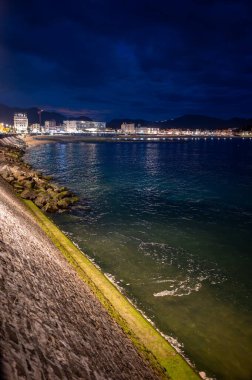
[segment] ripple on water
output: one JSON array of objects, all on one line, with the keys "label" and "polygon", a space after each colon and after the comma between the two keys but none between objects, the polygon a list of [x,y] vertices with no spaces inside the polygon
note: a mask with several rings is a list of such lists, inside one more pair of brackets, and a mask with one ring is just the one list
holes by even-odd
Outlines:
[{"label": "ripple on water", "polygon": [[[194,292],[198,292],[202,287],[204,282],[212,286],[223,282],[227,279],[221,272],[216,263],[197,258],[187,251],[181,248],[176,248],[163,243],[151,242],[141,242],[139,245],[138,250],[147,256],[151,256],[159,264],[167,266],[167,277],[155,279],[153,282],[157,284],[166,284],[166,288],[162,290],[153,293],[153,297],[160,297],[169,296],[178,297],[187,296]],[[167,289],[168,282],[169,284]]]},{"label": "ripple on water", "polygon": [[[177,140],[166,144],[111,143],[103,144],[58,144],[38,147],[28,151],[28,160],[38,169],[54,175],[54,180],[70,188],[88,202],[91,208],[89,213],[79,210],[53,217],[63,229],[75,232],[71,237],[100,265],[104,272],[112,273],[123,288],[126,294],[156,322],[161,330],[178,338],[185,346],[185,351],[196,364],[198,369],[206,370],[222,379],[251,379],[251,324],[250,320],[251,302],[251,242],[252,206],[251,199],[252,157],[251,142],[235,139],[225,145],[220,141],[203,142],[195,139],[186,143]],[[206,378],[206,373],[201,371],[201,377]]]}]

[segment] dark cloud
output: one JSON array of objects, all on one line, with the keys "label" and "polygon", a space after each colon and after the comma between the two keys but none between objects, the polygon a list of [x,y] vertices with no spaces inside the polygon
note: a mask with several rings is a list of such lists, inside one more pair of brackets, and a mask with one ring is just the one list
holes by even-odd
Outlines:
[{"label": "dark cloud", "polygon": [[252,54],[251,47],[252,33],[251,20],[252,6],[249,1],[223,0],[179,0],[173,3],[161,0],[153,1],[148,0],[142,1],[89,0],[61,1],[38,0],[12,1],[2,0],[0,6],[0,76],[0,102],[22,105],[49,105],[53,108],[66,108],[74,111],[85,110],[99,116],[109,118],[122,116],[161,119],[192,112],[206,113],[218,116],[231,116],[235,113],[239,116],[251,116],[250,106],[252,95]]}]

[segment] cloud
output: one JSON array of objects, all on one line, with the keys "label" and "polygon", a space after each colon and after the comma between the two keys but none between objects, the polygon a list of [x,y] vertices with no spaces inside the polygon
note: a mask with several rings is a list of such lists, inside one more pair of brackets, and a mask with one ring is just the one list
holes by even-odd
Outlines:
[{"label": "cloud", "polygon": [[72,4],[67,1],[55,2],[44,0],[42,5],[39,1],[12,1],[2,0],[0,10],[1,18],[0,29],[2,38],[0,40],[1,57],[0,68],[1,79],[0,90],[0,102],[11,99],[17,104],[25,102],[32,104],[49,104],[53,107],[64,107],[74,110],[98,110],[107,118],[121,115],[157,119],[182,114],[186,111],[201,109],[210,114],[217,114],[227,115],[233,112],[226,99],[231,96],[233,103],[237,102],[237,112],[248,116],[249,112],[247,99],[251,99],[252,77],[251,69],[252,65],[251,45],[252,35],[251,18],[252,6],[249,1],[223,0],[218,1],[198,0],[177,1],[173,3],[162,0],[154,1],[137,1],[129,0],[124,3],[113,0],[104,1],[98,0],[76,1]]},{"label": "cloud", "polygon": [[106,110],[86,109],[80,109],[76,110],[69,108],[58,107],[56,108],[51,108],[51,106],[46,106],[43,108],[45,108],[50,111],[54,111],[62,114],[68,117],[73,117],[71,118],[82,116],[87,116],[91,118],[99,118],[102,116],[104,117],[105,114],[107,114],[111,113],[111,110]]}]

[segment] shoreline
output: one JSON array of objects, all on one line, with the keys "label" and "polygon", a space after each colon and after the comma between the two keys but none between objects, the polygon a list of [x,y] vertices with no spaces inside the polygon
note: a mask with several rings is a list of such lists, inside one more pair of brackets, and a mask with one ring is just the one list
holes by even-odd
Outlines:
[{"label": "shoreline", "polygon": [[[153,368],[159,368],[160,374],[167,378],[182,380],[198,379],[200,378],[194,370],[187,362],[171,345],[149,321],[135,307],[102,272],[95,265],[69,238],[30,201],[24,200],[24,202],[38,221],[40,226],[54,244],[62,253],[70,265],[74,267],[83,280],[91,288],[95,295],[106,309],[111,316],[120,326],[129,337],[142,355],[150,362]],[[162,373],[162,368],[166,371]]]},{"label": "shoreline", "polygon": [[251,140],[251,137],[231,136],[213,136],[198,136],[178,136],[174,135],[170,136],[159,136],[161,135],[153,136],[147,135],[141,136],[127,135],[129,136],[120,135],[112,137],[106,136],[94,136],[72,135],[41,135],[37,136],[27,135],[22,138],[28,149],[37,146],[46,144],[65,143],[77,143],[84,142],[88,143],[107,142],[158,142],[170,142],[180,140],[184,141],[197,140],[229,140],[236,139]]},{"label": "shoreline", "polygon": [[[150,367],[158,374],[159,378],[167,378],[167,376],[175,380],[180,380],[199,379],[199,375],[189,365],[185,360],[171,345],[134,306],[126,297],[124,297],[108,278],[88,259],[86,255],[82,252],[58,229],[54,223],[50,221],[46,215],[40,211],[32,201],[28,200],[22,200],[31,217],[40,227],[41,231],[46,234],[50,241],[77,274],[80,280],[85,283],[92,292],[94,296],[103,306],[111,317],[120,327],[131,341],[144,361],[149,363]],[[20,196],[15,194],[17,203]],[[0,181],[0,188],[1,190],[2,181]]]},{"label": "shoreline", "polygon": [[[107,312],[90,288],[82,279],[77,270],[70,266],[62,254],[39,225],[38,221],[27,207],[12,190],[9,184],[0,179],[0,300],[1,304],[0,313],[0,374],[2,379],[11,380],[27,379],[36,380],[42,379],[57,380],[68,378],[72,380],[93,378],[112,379],[116,380],[120,378],[125,379],[139,379],[158,380],[162,377],[157,370],[150,366],[149,362],[140,355],[132,343]],[[35,205],[34,208],[43,215]]]}]

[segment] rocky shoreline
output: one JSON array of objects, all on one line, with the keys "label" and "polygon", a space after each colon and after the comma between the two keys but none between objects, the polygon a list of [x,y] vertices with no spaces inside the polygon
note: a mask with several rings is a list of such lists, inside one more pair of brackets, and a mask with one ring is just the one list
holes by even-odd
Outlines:
[{"label": "rocky shoreline", "polygon": [[25,152],[25,144],[22,140],[15,137],[0,138],[0,174],[4,180],[8,182],[13,187],[15,192],[20,195],[21,198],[31,200],[42,210],[50,213],[57,212],[62,212],[68,209],[79,200],[77,196],[70,191],[65,187],[59,186],[51,182],[52,177],[43,175],[43,174],[33,170],[31,166],[23,161],[22,157]]}]

